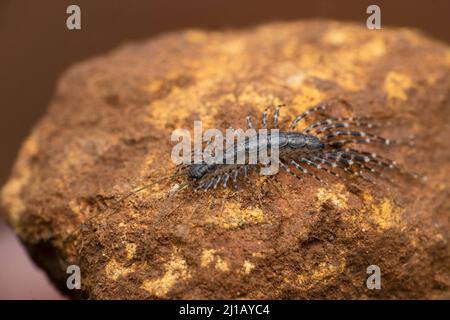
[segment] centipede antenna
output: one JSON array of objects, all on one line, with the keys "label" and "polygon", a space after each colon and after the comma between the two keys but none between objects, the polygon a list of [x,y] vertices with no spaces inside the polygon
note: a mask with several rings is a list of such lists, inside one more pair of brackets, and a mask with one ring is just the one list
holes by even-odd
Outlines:
[{"label": "centipede antenna", "polygon": [[138,188],[127,193],[117,200],[115,202],[116,204],[119,203],[135,194],[151,187],[156,184],[168,179],[170,179],[183,175],[183,173],[178,173],[170,175],[169,175],[156,180],[151,183],[145,185]]}]

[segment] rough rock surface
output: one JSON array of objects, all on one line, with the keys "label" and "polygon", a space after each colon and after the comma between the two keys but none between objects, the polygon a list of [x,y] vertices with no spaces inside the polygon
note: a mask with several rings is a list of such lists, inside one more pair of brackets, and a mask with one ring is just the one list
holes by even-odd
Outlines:
[{"label": "rough rock surface", "polygon": [[[68,292],[71,296],[90,298],[273,298],[449,298],[450,132],[450,48],[409,29],[368,30],[362,26],[328,21],[286,23],[272,24],[242,31],[218,32],[189,31],[170,34],[138,44],[128,44],[102,57],[95,58],[72,67],[60,80],[47,114],[36,126],[21,150],[11,178],[2,191],[2,202],[8,213],[7,219],[36,261],[62,289],[65,285],[67,265],[79,264],[82,274],[82,290]],[[168,198],[168,192],[176,183],[162,183],[129,198],[119,206],[111,206],[111,202],[125,192],[173,172],[170,135],[175,128],[193,128],[193,120],[202,119],[204,128],[243,127],[248,112],[256,116],[270,104],[285,103],[282,119],[290,119],[312,105],[336,96],[343,97],[352,103],[352,108],[331,110],[332,115],[369,115],[384,119],[378,133],[399,138],[416,137],[415,146],[384,147],[380,152],[402,164],[407,170],[423,173],[428,179],[420,184],[395,175],[398,187],[381,183],[376,187],[354,180],[347,182],[324,175],[325,184],[306,177],[302,182],[281,172],[275,179],[254,177],[238,191],[220,190],[197,194],[186,190]],[[382,290],[367,290],[368,265],[378,265],[381,270]]]}]

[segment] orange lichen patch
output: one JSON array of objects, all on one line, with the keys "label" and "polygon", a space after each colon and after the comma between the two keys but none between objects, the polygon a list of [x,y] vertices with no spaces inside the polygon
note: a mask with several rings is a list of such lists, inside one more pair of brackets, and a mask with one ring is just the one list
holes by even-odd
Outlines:
[{"label": "orange lichen patch", "polygon": [[374,197],[369,193],[368,192],[364,192],[362,196],[364,203],[369,204],[373,203]]},{"label": "orange lichen patch", "polygon": [[218,255],[216,250],[214,249],[204,249],[202,253],[200,261],[201,261],[201,266],[203,267],[207,267],[212,264],[214,264],[215,268],[223,272],[228,272],[230,269],[228,263],[222,258]]},{"label": "orange lichen patch", "polygon": [[385,79],[384,86],[385,90],[387,93],[389,99],[397,99],[405,101],[408,99],[407,90],[411,88],[412,84],[412,80],[407,75],[393,71],[388,73]]},{"label": "orange lichen patch", "polygon": [[337,26],[334,28],[330,28],[323,34],[321,39],[323,43],[336,46],[338,50],[332,53],[335,57],[342,54],[342,58],[350,58],[350,61],[358,60],[362,61],[364,60],[368,61],[371,59],[382,57],[386,52],[387,48],[384,35],[373,33],[369,35],[363,32],[357,32],[353,29],[347,27]]},{"label": "orange lichen patch", "polygon": [[385,230],[393,227],[397,227],[401,225],[401,214],[402,210],[394,205],[390,199],[384,198],[379,201],[376,201],[373,195],[366,191],[362,195],[362,205],[361,214],[344,213],[342,217],[346,222],[350,222],[357,227],[364,231],[371,229],[377,229]]},{"label": "orange lichen patch", "polygon": [[[301,85],[301,94],[295,96],[292,102],[287,108],[283,111],[288,113],[288,117],[292,117],[291,121],[298,115],[305,111],[311,107],[321,102],[325,99],[325,95],[319,90],[313,86],[309,85]],[[300,130],[304,129],[307,125],[306,121],[302,121],[297,125],[296,129]]]},{"label": "orange lichen patch", "polygon": [[373,226],[368,222],[369,220],[367,214],[367,209],[373,202],[373,197],[369,192],[364,192],[361,198],[362,202],[361,207],[362,209],[356,213],[352,211],[346,210],[342,213],[341,218],[346,224],[350,226],[350,224],[354,228],[364,232],[369,230]]},{"label": "orange lichen patch", "polygon": [[[372,62],[377,59],[382,58],[386,53],[388,49],[384,40],[380,37],[374,37],[363,45],[359,45],[357,49],[350,47],[342,49],[336,54],[336,58],[338,55],[344,61],[351,62],[345,66],[348,66],[348,70],[354,69],[362,74],[364,73],[360,66],[363,63],[367,63]],[[355,64],[354,66],[350,65]],[[355,65],[358,64],[358,66]]]},{"label": "orange lichen patch", "polygon": [[124,245],[127,255],[127,259],[129,260],[133,259],[136,253],[137,247],[137,245],[135,243],[125,242]]},{"label": "orange lichen patch", "polygon": [[379,58],[384,56],[386,54],[387,50],[386,44],[382,37],[376,37],[375,38],[371,40],[362,46],[358,53],[359,53],[359,57],[362,61],[366,61]]},{"label": "orange lichen patch", "polygon": [[346,209],[348,205],[348,201],[349,193],[345,190],[345,186],[342,184],[337,184],[330,188],[320,188],[317,190],[316,199],[317,197],[316,207],[318,208],[326,202],[330,202],[333,206],[339,209]]},{"label": "orange lichen patch", "polygon": [[252,255],[252,257],[259,258],[263,258],[267,255],[265,253],[261,252],[253,252]]},{"label": "orange lichen patch", "polygon": [[370,212],[368,216],[369,219],[374,222],[383,230],[391,228],[400,226],[401,222],[401,212],[402,210],[394,205],[391,200],[387,198],[383,198],[380,203],[372,203],[370,206]]},{"label": "orange lichen patch", "polygon": [[309,265],[305,266],[305,270],[297,276],[297,284],[302,287],[306,288],[306,289],[314,287],[317,283],[326,284],[331,282],[341,273],[345,270],[346,264],[345,260],[341,260],[339,264],[334,264],[329,261],[323,261],[316,265]]},{"label": "orange lichen patch", "polygon": [[162,277],[155,279],[150,279],[146,280],[142,283],[141,288],[156,296],[161,298],[166,296],[167,294],[173,287],[177,282],[186,280],[191,278],[186,262],[177,252],[173,252],[171,256],[169,261],[164,265],[165,272]]},{"label": "orange lichen patch", "polygon": [[212,263],[214,261],[215,257],[216,250],[214,249],[204,249],[201,256],[201,265],[202,267],[206,267]]},{"label": "orange lichen patch", "polygon": [[229,267],[227,262],[220,257],[216,257],[216,269],[217,269],[223,272],[227,272],[229,271]]},{"label": "orange lichen patch", "polygon": [[129,274],[135,271],[135,266],[126,267],[115,259],[113,257],[107,264],[105,268],[105,272],[108,279],[115,281],[121,277],[127,276]]},{"label": "orange lichen patch", "polygon": [[255,184],[257,190],[261,189],[268,181],[268,177],[270,176],[265,175],[261,175],[257,178],[259,179],[256,179]]},{"label": "orange lichen patch", "polygon": [[262,210],[258,208],[242,208],[241,204],[233,202],[226,202],[224,206],[223,210],[217,214],[209,217],[206,219],[206,223],[211,223],[225,229],[239,228],[240,227],[249,224],[260,224],[268,221],[267,220],[266,217]]},{"label": "orange lichen patch", "polygon": [[293,100],[292,105],[288,107],[291,108],[298,114],[305,111],[310,107],[324,100],[325,96],[320,90],[315,87],[311,85],[303,85],[301,88],[301,94],[295,96]]},{"label": "orange lichen patch", "polygon": [[245,260],[242,267],[241,272],[244,274],[250,274],[250,273],[255,267],[255,265],[251,262],[247,260]]}]

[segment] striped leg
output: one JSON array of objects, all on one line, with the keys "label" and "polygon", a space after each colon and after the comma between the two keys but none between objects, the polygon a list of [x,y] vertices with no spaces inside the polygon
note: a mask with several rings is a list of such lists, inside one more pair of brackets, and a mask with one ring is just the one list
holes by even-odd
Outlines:
[{"label": "striped leg", "polygon": [[[257,169],[257,165],[255,164],[250,164],[246,165],[247,169],[246,169],[248,173],[248,175],[251,174],[252,171]],[[245,172],[244,173],[245,175]]]},{"label": "striped leg", "polygon": [[[301,171],[305,174],[309,175],[319,181],[322,182],[322,181],[317,175],[303,167],[295,161],[293,160],[291,160],[291,164],[297,169]],[[314,164],[308,160],[307,160],[303,158],[300,161],[310,165],[314,166]]]},{"label": "striped leg", "polygon": [[248,167],[249,166],[245,165],[243,167],[243,173],[245,178],[248,178]]},{"label": "striped leg", "polygon": [[[333,146],[337,146],[352,142],[359,143],[369,143],[376,142],[388,145],[412,144],[412,140],[395,140],[389,139],[367,132],[363,131],[345,130],[339,130],[329,134],[324,137],[324,139],[328,145]],[[339,140],[329,141],[332,139],[341,136],[352,136],[352,138],[347,138]],[[355,138],[359,136],[361,138]]]},{"label": "striped leg", "polygon": [[346,105],[350,104],[345,100],[338,98],[336,98],[324,103],[322,103],[311,108],[307,110],[295,118],[291,124],[290,128],[295,130],[295,128],[300,121],[308,116],[309,114],[314,113],[325,110],[326,109],[331,106],[335,103],[338,102],[342,103]]},{"label": "striped leg", "polygon": [[[392,184],[395,184],[393,180],[387,176],[382,173],[381,171],[377,170],[374,168],[366,165],[366,163],[370,162],[370,158],[359,154],[343,152],[337,152],[335,153],[338,157],[342,157],[348,160],[350,165],[354,165],[360,168],[365,171],[378,176],[388,181]],[[381,166],[377,163],[375,162],[371,164],[380,169],[384,169],[387,167],[383,166]]]},{"label": "striped leg", "polygon": [[[354,127],[373,128],[378,128],[381,126],[377,123],[369,122],[365,120],[357,119],[355,120],[351,118],[336,118],[339,119],[350,119],[347,121],[328,121],[324,124],[325,121],[319,122],[312,125],[303,131],[307,134],[316,128],[315,134],[320,134],[334,129]],[[312,126],[318,124],[314,127]]]},{"label": "striped leg", "polygon": [[348,173],[351,175],[359,177],[368,182],[373,183],[373,181],[364,175],[362,171],[361,170],[357,171],[353,170],[351,166],[354,164],[349,160],[339,156],[333,153],[326,153],[322,155],[320,157],[330,160],[336,164],[339,168]]},{"label": "striped leg", "polygon": [[357,155],[361,157],[361,161],[368,162],[372,162],[376,163],[380,166],[382,166],[391,169],[396,169],[401,170],[397,166],[396,162],[394,161],[380,156],[376,153],[363,151],[351,148],[344,148],[340,149],[336,149],[332,151],[336,152],[340,152],[351,153]]},{"label": "striped leg", "polygon": [[230,176],[227,172],[224,176],[223,188],[226,188],[229,180],[230,178]]},{"label": "striped leg", "polygon": [[340,149],[333,150],[339,152],[351,153],[362,159],[361,161],[372,163],[376,164],[377,166],[382,168],[396,171],[401,174],[410,177],[414,179],[419,179],[420,177],[418,174],[407,171],[398,166],[397,162],[381,156],[376,153],[372,152],[367,152],[350,148],[344,148]]},{"label": "striped leg", "polygon": [[325,159],[316,156],[312,156],[305,159],[311,161],[312,161],[317,169],[322,170],[328,173],[329,174],[339,178],[341,176],[340,175],[331,169],[330,169],[327,167],[326,166],[333,168],[337,167],[337,164],[329,161]]},{"label": "striped leg", "polygon": [[280,108],[286,106],[284,105],[280,105],[276,107],[275,110],[273,118],[273,124],[274,128],[278,128],[279,124],[279,118],[280,112]]},{"label": "striped leg", "polygon": [[331,141],[326,141],[325,144],[332,147],[341,147],[349,143],[365,143],[369,144],[374,142],[381,143],[386,145],[390,145],[397,144],[395,145],[407,144],[411,145],[411,142],[409,141],[396,140],[386,139],[381,137],[377,138],[372,138],[368,137],[370,138],[349,138]]},{"label": "striped leg", "polygon": [[358,159],[360,159],[360,158],[353,155],[351,155],[339,153],[339,155],[346,159],[348,159],[352,164],[353,165],[358,167],[362,170],[380,177],[390,182],[390,183],[394,183],[393,180],[388,177],[378,170],[372,167],[368,166]]},{"label": "striped leg", "polygon": [[265,129],[267,128],[267,111],[264,111],[262,114],[262,128]]},{"label": "striped leg", "polygon": [[217,187],[222,178],[222,176],[220,175],[218,176],[217,176],[214,182],[213,188],[216,189],[217,189]]},{"label": "striped leg", "polygon": [[233,183],[236,187],[237,184],[237,180],[239,175],[239,171],[240,170],[236,169],[234,170],[233,171]]},{"label": "striped leg", "polygon": [[249,116],[247,116],[246,119],[246,121],[248,128],[252,129],[254,128],[251,117]]},{"label": "striped leg", "polygon": [[198,187],[200,188],[203,188],[205,192],[212,186],[214,182],[214,178],[212,178],[206,181],[202,184]]},{"label": "striped leg", "polygon": [[294,172],[285,164],[281,161],[279,161],[279,164],[281,168],[285,170],[288,174],[292,175],[302,181],[303,179],[303,178],[299,176]]},{"label": "striped leg", "polygon": [[295,129],[295,128],[301,120],[308,116],[309,114],[325,110],[328,106],[329,105],[323,104],[309,109],[298,116],[294,119],[290,126],[291,129]]}]

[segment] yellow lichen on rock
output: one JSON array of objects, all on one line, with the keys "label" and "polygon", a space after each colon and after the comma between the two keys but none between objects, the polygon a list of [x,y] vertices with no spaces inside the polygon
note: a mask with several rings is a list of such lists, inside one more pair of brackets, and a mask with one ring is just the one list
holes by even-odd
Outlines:
[{"label": "yellow lichen on rock", "polygon": [[125,242],[125,244],[124,244],[127,256],[128,261],[129,260],[133,259],[136,253],[137,247],[137,245],[135,243]]},{"label": "yellow lichen on rock", "polygon": [[231,270],[230,269],[228,263],[222,258],[218,255],[216,250],[214,249],[206,249],[202,251],[201,260],[201,266],[205,268],[214,263],[215,268],[223,272],[227,272]]},{"label": "yellow lichen on rock", "polygon": [[[83,271],[83,290],[67,294],[95,299],[258,299],[422,299],[450,297],[445,269],[449,265],[448,252],[447,193],[449,177],[448,121],[450,52],[447,45],[433,41],[418,33],[383,27],[382,32],[371,31],[359,24],[324,21],[277,23],[251,29],[216,32],[191,30],[164,35],[141,44],[133,44],[73,67],[60,80],[47,114],[37,125],[20,154],[11,178],[1,194],[8,220],[39,265],[57,282],[68,263],[78,264]],[[187,174],[153,184],[145,190],[115,204],[120,195],[170,176],[177,171],[170,159],[175,143],[170,141],[173,130],[187,128],[192,135],[194,120],[202,120],[203,133],[208,129],[246,128],[245,117],[250,114],[256,128],[261,126],[261,112],[270,106],[267,124],[272,128],[274,105],[285,104],[280,113],[280,127],[284,129],[298,115],[315,105],[343,98],[350,104],[335,103],[326,110],[315,112],[299,123],[296,131],[321,120],[338,117],[369,117],[382,126],[365,131],[396,140],[415,135],[417,144],[412,148],[405,145],[391,148],[378,144],[343,145],[396,160],[405,171],[413,170],[430,177],[426,182],[411,183],[408,177],[383,165],[388,160],[370,161],[366,164],[393,178],[395,187],[356,163],[349,166],[363,170],[374,183],[370,184],[344,171],[345,163],[337,161],[337,167],[323,164],[341,176],[335,177],[313,166],[307,168],[321,177],[322,183],[306,176],[301,182],[281,170],[275,177],[262,176],[253,171],[248,181],[239,173],[238,188],[211,188],[206,192],[197,192],[187,183],[192,181]],[[367,265],[378,264],[389,278],[383,290],[367,290],[365,284]],[[341,138],[327,138],[327,129],[318,134],[325,143]],[[325,153],[343,151],[327,146],[322,156],[332,161]],[[329,132],[340,130],[338,125]]]},{"label": "yellow lichen on rock", "polygon": [[[297,115],[305,111],[309,108],[323,101],[325,97],[323,93],[315,87],[311,85],[303,85],[301,88],[301,94],[295,96],[292,103],[289,107],[289,112],[293,112]],[[297,129],[300,129],[306,124],[300,123]]]},{"label": "yellow lichen on rock", "polygon": [[345,186],[342,184],[337,184],[330,188],[320,188],[317,190],[316,199],[317,197],[316,207],[321,207],[324,203],[329,202],[335,207],[341,210],[347,208],[348,202],[348,197],[349,195],[347,191],[345,191]]},{"label": "yellow lichen on rock", "polygon": [[327,257],[326,261],[322,261],[317,265],[306,265],[304,271],[297,276],[297,285],[306,289],[309,289],[315,286],[319,282],[323,285],[332,282],[339,274],[345,270],[346,266],[345,260],[341,260],[339,264],[331,263]]},{"label": "yellow lichen on rock", "polygon": [[375,38],[371,40],[364,44],[359,51],[360,56],[360,60],[365,61],[376,59],[383,57],[387,52],[387,47],[385,42],[382,37],[373,37]]},{"label": "yellow lichen on rock", "polygon": [[398,99],[404,101],[408,99],[407,90],[412,87],[412,82],[410,78],[406,75],[401,73],[392,71],[393,72],[389,72],[385,79],[384,87],[388,95],[388,99],[392,100],[393,99]]},{"label": "yellow lichen on rock", "polygon": [[370,210],[369,219],[373,221],[383,230],[394,227],[399,227],[401,223],[401,209],[394,205],[391,200],[387,198],[383,198],[380,203],[372,203],[370,206]]},{"label": "yellow lichen on rock", "polygon": [[161,298],[167,295],[167,294],[173,287],[177,282],[189,279],[191,277],[185,260],[175,252],[171,256],[169,261],[166,263],[164,265],[165,272],[162,277],[155,279],[150,279],[146,280],[142,283],[141,288],[154,295]]},{"label": "yellow lichen on rock", "polygon": [[255,265],[251,262],[247,260],[245,260],[242,267],[241,272],[244,274],[250,274],[250,273],[255,267]]},{"label": "yellow lichen on rock", "polygon": [[402,226],[401,217],[402,209],[393,204],[392,200],[385,197],[377,201],[373,195],[366,191],[361,196],[362,204],[360,214],[356,214],[349,212],[345,212],[342,217],[347,223],[350,223],[364,232],[370,229],[377,232],[384,231],[390,228]]},{"label": "yellow lichen on rock", "polygon": [[228,272],[230,269],[228,263],[220,257],[218,255],[216,258],[216,269],[217,269],[223,272]]},{"label": "yellow lichen on rock", "polygon": [[226,202],[222,210],[218,213],[207,218],[205,222],[214,224],[225,229],[239,228],[240,227],[247,224],[260,224],[268,221],[267,220],[266,217],[262,210],[258,208],[242,208],[240,203],[233,202]]},{"label": "yellow lichen on rock", "polygon": [[135,267],[133,266],[127,267],[113,258],[107,264],[105,268],[105,272],[108,279],[115,281],[119,279],[119,277],[124,277],[131,273],[135,271]]},{"label": "yellow lichen on rock", "polygon": [[215,257],[216,250],[214,249],[204,249],[201,256],[201,265],[202,267],[206,267],[212,263],[214,261]]}]

